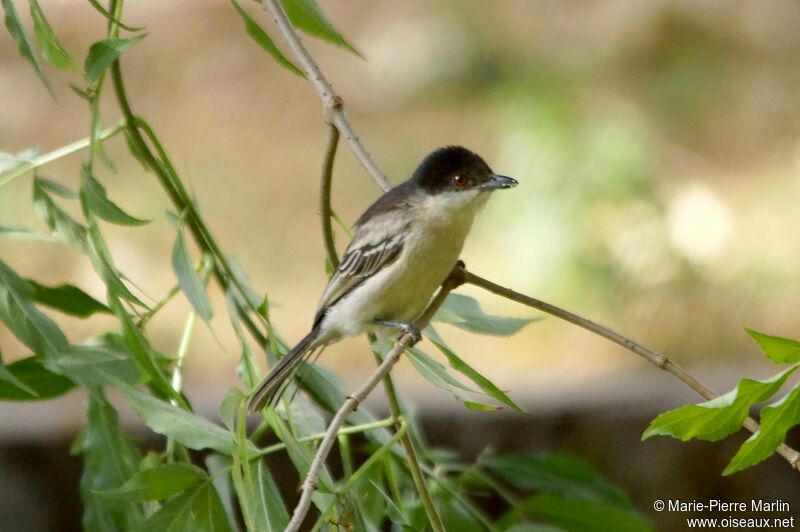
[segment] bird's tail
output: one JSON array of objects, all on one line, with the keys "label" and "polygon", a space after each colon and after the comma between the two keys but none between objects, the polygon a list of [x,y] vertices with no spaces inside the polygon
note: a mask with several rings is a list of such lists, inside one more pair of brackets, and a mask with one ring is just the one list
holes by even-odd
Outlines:
[{"label": "bird's tail", "polygon": [[292,373],[298,364],[303,360],[305,355],[315,346],[314,343],[319,335],[319,327],[314,327],[293,349],[282,358],[278,362],[253,394],[249,403],[249,411],[254,414],[264,408],[267,404],[272,402],[278,392],[286,380]]}]

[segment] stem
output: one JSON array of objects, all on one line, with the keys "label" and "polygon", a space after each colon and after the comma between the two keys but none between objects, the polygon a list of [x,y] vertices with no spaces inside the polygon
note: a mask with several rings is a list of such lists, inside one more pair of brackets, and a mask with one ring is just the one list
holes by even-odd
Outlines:
[{"label": "stem", "polygon": [[[394,425],[394,420],[390,418],[377,421],[343,428],[337,431],[337,436],[345,436],[388,427]],[[277,443],[259,450],[258,453],[254,454],[252,458],[260,457],[280,451],[286,448],[286,444],[282,443]],[[321,440],[326,436],[327,432],[323,433],[316,433],[301,438],[297,438],[297,442],[308,442]]]},{"label": "stem", "polygon": [[[88,148],[91,144],[91,137],[86,137],[47,153],[26,161],[0,175],[0,188],[31,171],[60,159]],[[98,133],[97,140],[103,141],[113,137],[125,129],[125,122],[120,122]]]},{"label": "stem", "polygon": [[388,190],[391,186],[356,135],[344,111],[344,105],[342,100],[334,91],[332,87],[298,36],[278,0],[262,0],[263,7],[269,12],[279,29],[284,39],[296,57],[307,78],[316,89],[322,101],[328,122],[336,126],[343,135],[359,161],[382,189]]},{"label": "stem", "polygon": [[[709,401],[718,395],[703,384],[679,365],[665,355],[654,351],[608,328],[561,308],[502,286],[469,272],[465,271],[465,283],[472,284],[505,298],[542,311],[573,324],[607,339],[640,356],[655,366],[671,374]],[[777,449],[778,453],[785,458],[793,468],[800,470],[800,453],[783,443]],[[748,417],[742,425],[753,434],[759,430],[759,424],[752,418]]]},{"label": "stem", "polygon": [[332,224],[331,191],[331,186],[333,167],[340,135],[338,130],[335,125],[330,125],[329,132],[329,137],[322,168],[320,191],[320,212],[322,227],[323,238],[329,261],[334,271],[339,267],[339,260],[335,245]]}]

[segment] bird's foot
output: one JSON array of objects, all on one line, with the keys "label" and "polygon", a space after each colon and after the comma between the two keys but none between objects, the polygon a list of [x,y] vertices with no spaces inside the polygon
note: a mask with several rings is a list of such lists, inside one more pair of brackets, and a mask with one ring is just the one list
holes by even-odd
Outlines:
[{"label": "bird's foot", "polygon": [[409,323],[392,320],[381,320],[379,319],[374,321],[376,324],[395,328],[404,332],[398,337],[398,339],[405,334],[409,334],[412,338],[412,346],[419,342],[422,338],[419,328]]}]

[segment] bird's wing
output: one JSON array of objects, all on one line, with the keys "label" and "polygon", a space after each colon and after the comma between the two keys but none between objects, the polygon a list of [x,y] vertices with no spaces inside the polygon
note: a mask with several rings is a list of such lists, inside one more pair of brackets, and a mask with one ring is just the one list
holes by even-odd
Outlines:
[{"label": "bird's wing", "polygon": [[336,271],[330,280],[319,302],[316,323],[324,314],[325,310],[371,276],[392,263],[400,256],[404,244],[406,232],[404,227],[397,227],[392,223],[383,224],[379,222],[359,226],[353,240],[346,250]]}]

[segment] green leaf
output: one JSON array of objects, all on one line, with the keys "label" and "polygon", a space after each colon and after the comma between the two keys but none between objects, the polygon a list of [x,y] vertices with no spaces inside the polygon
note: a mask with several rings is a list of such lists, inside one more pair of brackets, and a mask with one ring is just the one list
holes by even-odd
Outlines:
[{"label": "green leaf", "polygon": [[193,512],[195,523],[191,530],[215,532],[230,532],[231,530],[224,508],[217,492],[211,483],[207,482],[199,487],[196,497]]},{"label": "green leaf", "polygon": [[135,529],[136,532],[152,532],[156,531],[173,532],[188,532],[196,530],[196,523],[193,517],[192,513],[197,495],[197,489],[193,489],[187,491],[165,503],[161,508],[150,516]]},{"label": "green leaf", "polygon": [[136,363],[142,377],[152,391],[161,398],[173,400],[180,405],[188,407],[185,398],[174,390],[161,369],[156,362],[156,353],[142,333],[134,324],[130,316],[123,307],[119,299],[109,291],[109,300],[112,310],[121,323],[124,342]]},{"label": "green leaf", "polygon": [[25,228],[2,225],[0,223],[0,235],[11,239],[20,240],[45,241],[55,241],[52,237],[40,234]]},{"label": "green leaf", "polygon": [[488,315],[483,312],[477,300],[461,294],[450,293],[435,315],[433,321],[447,323],[466,330],[482,334],[487,334],[501,336],[509,336],[514,334],[526,325],[534,321],[538,321],[539,318],[512,318]]},{"label": "green leaf", "polygon": [[59,69],[66,71],[80,72],[80,69],[64,48],[49,23],[37,0],[29,0],[31,16],[33,20],[35,33],[38,43],[41,48],[43,57],[54,66]]},{"label": "green leaf", "polygon": [[75,387],[75,383],[70,379],[52,372],[45,368],[40,357],[32,356],[14,362],[6,366],[0,363],[0,400],[15,401],[34,401],[51,399],[63,395]]},{"label": "green leaf", "polygon": [[96,42],[91,46],[87,57],[85,61],[85,69],[87,78],[91,81],[97,80],[103,72],[113,64],[123,52],[144,38],[147,34],[143,34],[130,38],[109,38]]},{"label": "green leaf", "polygon": [[219,407],[219,415],[220,419],[229,431],[233,431],[240,405],[244,402],[245,397],[241,390],[234,387],[230,387]]},{"label": "green leaf", "polygon": [[86,318],[96,313],[111,313],[110,309],[80,289],[70,284],[64,284],[54,287],[48,287],[31,280],[27,280],[32,290],[31,298],[40,304],[60,311],[66,314],[82,318]]},{"label": "green leaf", "polygon": [[284,530],[288,524],[289,516],[278,488],[264,460],[250,460],[249,465],[251,472],[251,476],[254,480],[254,496],[251,507],[256,525],[256,530],[264,531],[277,532]]},{"label": "green leaf", "polygon": [[[15,373],[8,369],[2,359],[2,351],[0,351],[0,387],[2,387],[3,383],[8,384],[27,394],[32,398],[37,398],[38,396],[37,392],[18,378]],[[0,394],[2,394],[2,390],[0,388]]]},{"label": "green leaf", "polygon": [[247,34],[263,49],[276,60],[276,62],[288,70],[302,77],[306,76],[290,61],[281,53],[269,36],[239,3],[238,0],[231,0],[232,3],[236,10],[242,18],[244,22]]},{"label": "green leaf", "polygon": [[34,207],[38,215],[46,224],[56,238],[82,252],[86,253],[88,248],[86,227],[73,220],[67,213],[57,206],[47,192],[47,181],[35,177],[33,185],[33,195]]},{"label": "green leaf", "polygon": [[[90,212],[84,207],[85,213],[89,222],[86,243],[87,243],[86,252],[89,256],[93,267],[106,285],[110,294],[123,298],[146,309],[146,305],[133,294],[122,281],[122,274],[117,270],[103,236],[96,221]],[[84,197],[81,202],[85,205]]]},{"label": "green leaf", "polygon": [[183,228],[179,226],[177,230],[177,237],[172,252],[172,267],[181,288],[197,314],[206,322],[210,320],[213,314],[213,309],[205,291],[205,287],[203,282],[198,275],[191,261],[185,239]]},{"label": "green leaf", "polygon": [[[184,446],[195,450],[212,449],[229,456],[232,454],[235,444],[234,438],[231,433],[203,418],[139,391],[134,388],[123,383],[118,384],[126,399],[137,414],[150,429],[157,433],[173,439]],[[251,453],[257,452],[257,448],[250,442],[248,446]]]},{"label": "green leaf", "polygon": [[66,187],[55,181],[43,177],[37,176],[36,179],[38,186],[48,193],[54,194],[65,199],[75,200],[79,198],[78,193]]},{"label": "green leaf", "polygon": [[573,456],[563,453],[543,452],[541,453],[516,453],[500,455],[484,454],[479,459],[478,464],[515,488],[522,490],[534,490],[576,500],[601,502],[628,509],[632,507],[626,495],[617,487],[605,480],[591,465]]},{"label": "green leaf", "polygon": [[143,518],[143,509],[141,505],[132,501],[112,500],[99,496],[97,492],[122,485],[138,472],[141,458],[135,446],[121,434],[117,413],[107,401],[99,388],[90,389],[87,423],[75,446],[83,455],[84,469],[80,485],[81,495],[84,505],[83,530],[132,530]]},{"label": "green leaf", "polygon": [[108,222],[120,225],[131,226],[138,226],[147,224],[149,221],[137,218],[130,215],[125,212],[117,205],[108,198],[107,193],[103,185],[95,178],[91,174],[88,168],[84,165],[81,171],[81,194],[85,196],[88,207],[96,216]]},{"label": "green leaf", "polygon": [[138,472],[119,487],[97,492],[105,497],[137,501],[158,501],[166,499],[184,491],[189,488],[196,485],[202,481],[208,480],[208,476],[202,469],[187,463],[176,462],[161,465]]},{"label": "green leaf", "polygon": [[714,441],[721,439],[740,428],[752,405],[767,399],[777,392],[789,375],[797,369],[797,363],[784,371],[770,378],[761,381],[743,378],[735,389],[712,400],[696,405],[686,405],[677,409],[663,413],[653,420],[642,436],[643,440],[656,435],[668,435],[686,441],[693,438]]},{"label": "green leaf", "polygon": [[800,423],[800,382],[798,382],[782,399],[762,409],[760,413],[760,429],[755,433],[744,443],[723,472],[723,475],[729,475],[761,462],[770,456],[784,440],[788,431]]},{"label": "green leaf", "polygon": [[13,2],[13,0],[2,0],[5,16],[5,25],[9,33],[16,43],[19,51],[23,58],[27,60],[33,67],[36,73],[42,81],[47,89],[52,95],[52,91],[48,81],[35,55],[33,47],[21,22]]},{"label": "green leaf", "polygon": [[123,24],[120,20],[115,18],[96,0],[89,0],[90,5],[101,14],[110,21],[114,23],[126,31],[135,33],[144,30],[140,27],[134,27]]},{"label": "green leaf", "polygon": [[521,505],[521,509],[527,512],[533,513],[543,518],[548,522],[567,530],[577,530],[589,532],[604,532],[612,530],[622,532],[645,532],[653,530],[652,525],[637,513],[601,503],[570,499],[548,494],[538,494],[524,501]]},{"label": "green leaf", "polygon": [[118,334],[108,333],[91,339],[81,345],[71,345],[58,359],[56,363],[57,368],[60,373],[85,387],[93,385],[114,385],[121,380],[129,384],[134,384],[140,381],[139,370],[129,351],[125,348],[124,341]]},{"label": "green leaf", "polygon": [[296,27],[308,34],[344,48],[350,51],[363,59],[363,55],[355,48],[338,32],[327,18],[315,0],[281,0],[281,3],[291,23]]},{"label": "green leaf", "polygon": [[515,410],[522,413],[527,412],[510,398],[506,393],[501,390],[492,382],[468,364],[454,353],[445,343],[432,326],[428,326],[425,331],[426,335],[447,358],[451,366],[478,385],[485,394],[497,400]]},{"label": "green leaf", "polygon": [[41,356],[44,362],[53,369],[51,365],[60,354],[64,352],[69,344],[63,333],[51,319],[39,311],[32,303],[32,295],[30,286],[3,262],[0,260],[0,320],[4,321],[11,332],[24,344],[36,354]]},{"label": "green leaf", "polygon": [[750,329],[745,329],[748,333],[759,345],[763,350],[768,359],[777,364],[800,362],[800,341],[781,337],[764,334]]},{"label": "green leaf", "polygon": [[407,349],[407,354],[412,364],[423,377],[434,385],[452,394],[456,399],[464,404],[468,408],[472,410],[489,411],[495,411],[499,409],[498,406],[481,403],[468,396],[463,392],[477,393],[477,391],[470,389],[449,375],[443,365],[442,365],[420,350],[416,348]]}]

